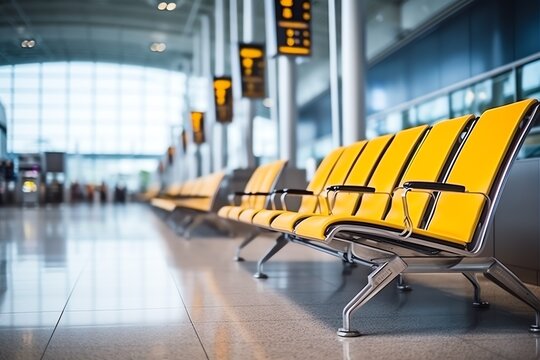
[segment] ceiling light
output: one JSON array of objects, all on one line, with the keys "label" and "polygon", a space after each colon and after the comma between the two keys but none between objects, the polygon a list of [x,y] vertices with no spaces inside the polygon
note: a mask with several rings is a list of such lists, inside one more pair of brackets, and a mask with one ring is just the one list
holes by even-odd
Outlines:
[{"label": "ceiling light", "polygon": [[155,42],[150,45],[150,50],[153,52],[162,52],[166,50],[166,45],[165,43]]},{"label": "ceiling light", "polygon": [[36,43],[37,42],[33,39],[25,39],[24,41],[23,39],[20,46],[23,48],[31,48],[35,47]]},{"label": "ceiling light", "polygon": [[157,7],[159,8],[157,9],[162,11],[166,9],[168,5],[166,2],[160,2]]},{"label": "ceiling light", "polygon": [[175,7],[177,6],[176,3],[172,2],[168,4],[167,4],[166,8],[168,11],[172,11],[177,8]]}]

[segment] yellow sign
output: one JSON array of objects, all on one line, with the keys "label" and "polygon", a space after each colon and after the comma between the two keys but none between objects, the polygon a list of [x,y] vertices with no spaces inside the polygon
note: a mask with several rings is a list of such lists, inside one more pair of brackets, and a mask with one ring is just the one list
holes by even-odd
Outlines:
[{"label": "yellow sign", "polygon": [[191,122],[194,142],[197,144],[201,144],[205,142],[204,129],[204,113],[202,112],[191,112]]},{"label": "yellow sign", "polygon": [[276,26],[277,54],[301,56],[309,56],[311,52],[311,0],[274,0],[275,8]]},{"label": "yellow sign", "polygon": [[239,44],[239,51],[242,82],[241,81],[242,89],[242,96],[249,98],[265,98],[265,61],[264,46],[260,44]]},{"label": "yellow sign", "polygon": [[214,77],[214,93],[215,97],[216,117],[217,121],[221,123],[227,123],[232,122],[233,116],[233,102],[232,85],[232,81],[231,77]]}]

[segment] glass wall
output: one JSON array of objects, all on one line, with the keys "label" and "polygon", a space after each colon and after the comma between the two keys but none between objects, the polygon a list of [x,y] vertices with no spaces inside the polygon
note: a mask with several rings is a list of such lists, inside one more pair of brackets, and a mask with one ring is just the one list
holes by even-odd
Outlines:
[{"label": "glass wall", "polygon": [[[0,67],[0,101],[5,107],[8,132],[8,151],[12,153],[38,153],[48,151],[66,151],[70,156],[83,155],[85,159],[95,158],[91,166],[85,165],[81,174],[76,174],[76,169],[71,166],[71,176],[80,176],[87,181],[99,181],[111,172],[108,166],[94,166],[100,157],[107,155],[124,156],[129,166],[123,166],[119,173],[139,171],[139,167],[148,170],[155,170],[157,162],[149,162],[147,158],[152,156],[159,157],[164,153],[171,139],[171,127],[182,124],[182,117],[185,82],[185,76],[181,73],[137,66],[87,62],[60,62],[50,63],[25,64]],[[146,156],[146,160],[133,159],[131,155]]]},{"label": "glass wall", "polygon": [[[519,66],[507,67],[494,75],[451,91],[431,97],[421,101],[412,101],[411,105],[375,114],[368,117],[367,122],[367,137],[370,138],[420,124],[430,124],[439,120],[456,117],[471,113],[480,114],[487,109],[506,104],[525,98],[535,98],[540,99],[540,59]],[[532,157],[540,157],[540,124],[536,124],[527,138],[519,156],[523,158]]]}]

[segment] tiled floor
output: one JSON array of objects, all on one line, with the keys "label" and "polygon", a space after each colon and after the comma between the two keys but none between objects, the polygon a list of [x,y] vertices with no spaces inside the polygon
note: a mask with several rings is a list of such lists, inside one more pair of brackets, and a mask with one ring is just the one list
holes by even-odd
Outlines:
[{"label": "tiled floor", "polygon": [[540,353],[540,338],[526,332],[534,314],[530,309],[486,281],[482,281],[485,298],[493,304],[489,310],[474,310],[470,305],[471,288],[461,276],[416,275],[407,277],[415,289],[409,293],[400,293],[391,285],[354,315],[353,322],[366,336],[352,339],[340,339],[334,333],[340,322],[341,307],[365,284],[366,269],[360,267],[353,269],[345,268],[335,259],[298,245],[290,245],[265,267],[269,280],[252,279],[256,260],[272,243],[270,238],[262,238],[245,249],[245,263],[232,263],[232,256],[240,238],[230,239],[207,232],[188,240],[177,236],[144,205],[133,204],[125,206],[67,206],[36,209],[0,208],[0,359],[140,359],[425,359],[535,359]]}]

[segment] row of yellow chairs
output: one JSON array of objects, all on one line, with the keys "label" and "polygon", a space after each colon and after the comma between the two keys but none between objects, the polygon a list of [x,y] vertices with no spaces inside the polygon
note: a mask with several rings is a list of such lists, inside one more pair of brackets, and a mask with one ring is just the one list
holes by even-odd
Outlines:
[{"label": "row of yellow chairs", "polygon": [[178,211],[182,211],[182,220],[178,223],[175,222],[175,226],[184,236],[189,237],[192,230],[198,225],[205,220],[212,220],[212,212],[215,207],[216,201],[225,176],[225,172],[217,172],[209,175],[186,181],[182,183],[176,183],[167,187],[163,193],[152,198],[150,202],[153,207],[164,211],[172,218]]},{"label": "row of yellow chairs", "polygon": [[[260,194],[267,194],[274,190],[278,179],[287,163],[287,161],[278,160],[258,167],[251,176],[245,187],[244,191],[230,194],[229,199],[231,205],[216,208],[216,203],[226,175],[222,172],[214,173],[180,183],[171,184],[160,194],[154,195],[150,200],[151,205],[155,208],[165,212],[171,218],[178,213],[182,215],[180,221],[173,221],[175,228],[185,236],[189,238],[192,230],[206,220],[212,221],[217,225],[215,213],[219,210],[217,219],[224,218],[228,220],[238,220],[238,215],[248,208],[265,208],[268,204],[266,197]],[[233,232],[229,229],[229,233]]]},{"label": "row of yellow chairs", "polygon": [[[406,289],[401,274],[418,272],[441,273],[462,273],[474,287],[474,305],[478,307],[488,306],[482,299],[476,274],[480,273],[529,305],[536,311],[536,320],[529,330],[540,332],[540,301],[517,277],[490,254],[483,254],[487,231],[511,165],[528,131],[538,117],[538,101],[526,100],[486,111],[479,118],[469,115],[440,122],[432,126],[424,125],[336,149],[324,159],[306,189],[270,189],[285,163],[274,163],[266,166],[266,172],[257,169],[243,193],[236,194],[241,200],[234,205],[221,208],[218,213],[222,218],[249,224],[256,229],[239,247],[236,258],[240,260],[239,251],[262,231],[268,230],[279,233],[276,243],[259,262],[256,277],[264,278],[263,264],[291,241],[340,257],[344,262],[365,264],[373,268],[366,286],[344,307],[342,328],[337,332],[341,336],[359,336],[359,332],[350,327],[351,314],[396,278],[401,289]],[[302,196],[299,210],[288,210],[287,201],[290,196]],[[267,173],[272,180],[264,178]]]}]

